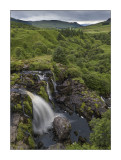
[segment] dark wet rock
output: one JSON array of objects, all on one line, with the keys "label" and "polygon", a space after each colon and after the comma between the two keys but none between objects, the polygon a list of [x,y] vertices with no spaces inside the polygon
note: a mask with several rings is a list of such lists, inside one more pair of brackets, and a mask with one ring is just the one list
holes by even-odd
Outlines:
[{"label": "dark wet rock", "polygon": [[105,98],[105,102],[107,106],[107,107],[111,107],[111,98],[107,98],[106,100]]},{"label": "dark wet rock", "polygon": [[70,123],[66,118],[62,117],[57,117],[54,119],[53,126],[55,131],[57,136],[58,136],[59,140],[61,140],[68,139],[70,132],[71,128],[71,124]]},{"label": "dark wet rock", "polygon": [[86,143],[87,139],[86,141],[86,138],[84,138],[80,136],[79,135],[78,141],[81,145],[85,143]]},{"label": "dark wet rock", "polygon": [[99,117],[101,117],[102,113],[104,113],[106,110],[106,105],[104,101],[98,96],[97,96],[95,92],[90,91],[84,84],[80,84],[79,82],[69,79],[67,79],[61,84],[57,87],[58,92],[55,97],[56,102],[57,102],[59,107],[60,107],[68,112],[69,111],[70,113],[75,111],[77,113],[81,116],[85,117],[87,120],[91,120],[92,118],[92,116]]},{"label": "dark wet rock", "polygon": [[44,146],[42,142],[39,142],[38,145],[38,149],[43,149]]},{"label": "dark wet rock", "polygon": [[12,92],[11,93],[10,97],[11,95],[11,103],[16,103],[20,101],[20,95],[21,97],[20,93]]},{"label": "dark wet rock", "polygon": [[48,150],[64,150],[65,148],[63,144],[62,143],[59,143],[49,146]]},{"label": "dark wet rock", "polygon": [[78,132],[76,131],[74,131],[74,133],[77,137],[78,136]]}]

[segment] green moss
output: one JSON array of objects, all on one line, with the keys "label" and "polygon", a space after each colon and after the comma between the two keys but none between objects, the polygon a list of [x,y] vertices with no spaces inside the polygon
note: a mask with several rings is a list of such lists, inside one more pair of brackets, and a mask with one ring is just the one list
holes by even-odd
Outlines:
[{"label": "green moss", "polygon": [[96,103],[95,102],[95,107],[98,108],[99,108],[98,104]]},{"label": "green moss", "polygon": [[11,76],[11,85],[13,85],[17,82],[16,81],[20,79],[20,73],[16,74],[17,73],[13,73]]},{"label": "green moss", "polygon": [[22,142],[24,138],[24,134],[20,126],[18,127],[17,136],[17,141],[18,141],[22,140]]},{"label": "green moss", "polygon": [[92,111],[91,107],[89,107],[87,108],[88,112],[93,113],[93,109]]},{"label": "green moss", "polygon": [[30,132],[28,133],[33,134],[32,129],[32,121],[29,117],[27,120],[27,123],[24,123],[20,122],[18,128],[21,128],[23,133],[26,132]]},{"label": "green moss", "polygon": [[81,106],[81,109],[84,109],[85,105],[85,102],[83,102]]},{"label": "green moss", "polygon": [[14,106],[15,111],[22,111],[23,108],[22,107],[20,104],[18,104]]},{"label": "green moss", "polygon": [[78,81],[82,84],[84,84],[84,80],[80,77],[76,77],[78,78],[73,78],[73,80]]},{"label": "green moss", "polygon": [[47,101],[49,101],[48,94],[47,95],[46,90],[44,86],[42,86],[41,85],[40,90],[38,94]]},{"label": "green moss", "polygon": [[29,135],[28,141],[30,148],[33,149],[35,148],[35,144],[34,139],[30,136]]},{"label": "green moss", "polygon": [[23,102],[24,106],[24,110],[27,115],[32,116],[32,104],[29,103],[29,101],[25,101]]},{"label": "green moss", "polygon": [[34,63],[33,61],[30,65],[30,70],[43,70],[50,69],[50,63],[44,62],[46,63],[36,61]]}]

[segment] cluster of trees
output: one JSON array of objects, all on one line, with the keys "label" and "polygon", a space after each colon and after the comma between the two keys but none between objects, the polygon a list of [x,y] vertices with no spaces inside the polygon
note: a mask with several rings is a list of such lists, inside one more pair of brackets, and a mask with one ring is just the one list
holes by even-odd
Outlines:
[{"label": "cluster of trees", "polygon": [[68,29],[62,29],[58,31],[64,36],[67,37],[80,36],[80,38],[84,38],[84,36],[83,31],[79,29],[77,30],[70,28],[71,29],[67,28]]},{"label": "cluster of trees", "polygon": [[101,40],[102,43],[109,45],[111,44],[111,32],[107,33],[104,33],[94,34],[94,38],[97,40]]}]

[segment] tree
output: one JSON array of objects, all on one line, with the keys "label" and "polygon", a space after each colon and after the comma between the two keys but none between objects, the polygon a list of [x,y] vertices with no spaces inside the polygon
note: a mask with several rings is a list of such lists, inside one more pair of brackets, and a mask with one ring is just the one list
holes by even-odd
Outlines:
[{"label": "tree", "polygon": [[62,47],[58,46],[60,47],[57,47],[53,55],[53,59],[54,61],[59,63],[66,64],[67,62],[65,51]]},{"label": "tree", "polygon": [[16,47],[15,51],[16,57],[21,59],[25,58],[25,50],[21,47]]},{"label": "tree", "polygon": [[57,39],[58,40],[65,40],[65,37],[60,33],[59,32]]},{"label": "tree", "polygon": [[109,108],[105,113],[104,112],[101,119],[97,118],[98,119],[94,118],[90,121],[90,126],[92,127],[92,131],[93,131],[90,135],[90,139],[91,143],[101,149],[110,149],[111,141],[111,120],[110,122],[111,118],[111,112]]},{"label": "tree", "polygon": [[33,47],[34,50],[38,49],[37,50],[37,54],[42,53],[42,54],[46,54],[47,52],[47,46],[40,41],[37,42],[36,41]]}]

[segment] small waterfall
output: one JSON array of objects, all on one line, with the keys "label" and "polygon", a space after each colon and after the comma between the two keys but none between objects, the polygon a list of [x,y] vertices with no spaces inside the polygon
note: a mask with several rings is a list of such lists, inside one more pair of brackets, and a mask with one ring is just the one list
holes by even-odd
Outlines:
[{"label": "small waterfall", "polygon": [[50,99],[52,102],[52,97],[51,93],[48,82],[47,83],[47,93],[49,97],[49,101]]},{"label": "small waterfall", "polygon": [[33,107],[33,127],[34,133],[39,134],[44,134],[42,133],[47,132],[48,129],[52,127],[52,123],[54,119],[55,115],[53,111],[47,102],[42,98],[36,95],[31,93],[32,92],[27,91],[26,92],[30,97],[32,99]]},{"label": "small waterfall", "polygon": [[51,80],[53,84],[54,90],[54,92],[57,92],[56,87],[56,83],[52,78]]},{"label": "small waterfall", "polygon": [[44,80],[45,76],[44,78],[44,75],[42,75],[38,74],[38,75],[40,79],[40,80]]},{"label": "small waterfall", "polygon": [[53,72],[52,71],[53,75],[53,79],[50,80],[52,81],[54,88],[54,92],[57,92],[56,87],[57,86],[55,76]]}]

